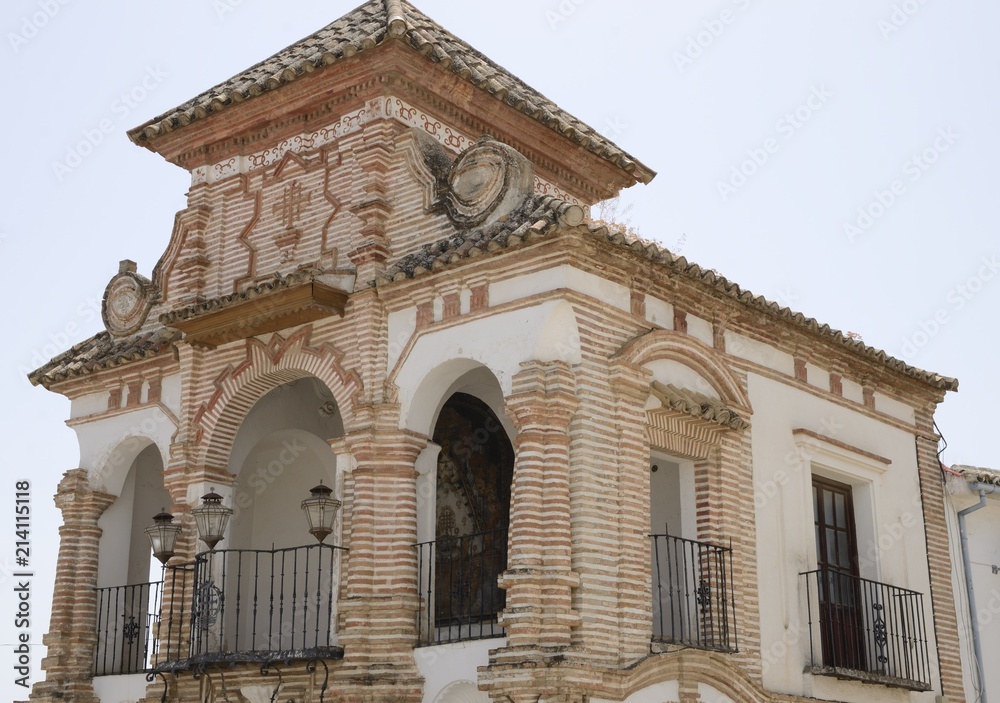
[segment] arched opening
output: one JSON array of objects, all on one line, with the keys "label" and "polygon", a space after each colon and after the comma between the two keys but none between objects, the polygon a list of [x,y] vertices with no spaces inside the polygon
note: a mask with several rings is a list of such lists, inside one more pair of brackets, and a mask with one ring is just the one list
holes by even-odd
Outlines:
[{"label": "arched opening", "polygon": [[491,624],[504,606],[504,592],[497,587],[497,578],[506,569],[510,498],[514,458],[513,448],[498,418],[486,404],[474,396],[456,392],[445,403],[436,423],[433,441],[441,447],[437,465],[436,500],[435,608],[434,619],[437,630],[448,629],[449,637],[472,638],[477,627],[480,634],[492,633]]},{"label": "arched opening", "polygon": [[341,494],[336,459],[328,441],[343,436],[343,422],[331,391],[315,377],[306,377],[279,385],[262,396],[247,413],[235,436],[227,467],[235,476],[232,505],[234,511],[225,540],[213,552],[201,554],[195,563],[191,655],[210,661],[220,657],[253,657],[262,653],[315,652],[318,656],[335,644],[334,626],[340,567],[338,552],[340,525],[321,543],[309,533],[308,523],[300,507],[303,500],[310,497],[310,489],[322,483],[333,491],[335,497]]},{"label": "arched opening", "polygon": [[97,604],[97,630],[98,640],[94,662],[94,675],[122,674],[143,671],[148,664],[150,643],[161,595],[162,578],[160,564],[151,558],[151,547],[143,530],[152,522],[153,516],[171,504],[169,493],[164,488],[162,458],[156,445],[144,439],[132,438],[117,449],[108,463],[119,460],[124,452],[135,451],[137,445],[147,445],[138,451],[125,476],[119,495],[97,522],[102,531],[99,549]]},{"label": "arched opening", "polygon": [[438,367],[425,378],[417,398],[432,442],[418,460],[418,579],[422,604],[418,625],[421,645],[504,636],[496,618],[504,606],[504,593],[496,584],[507,565],[507,541],[514,456],[511,440],[512,425],[502,412],[503,393],[495,375],[488,368],[467,360],[454,360]]}]

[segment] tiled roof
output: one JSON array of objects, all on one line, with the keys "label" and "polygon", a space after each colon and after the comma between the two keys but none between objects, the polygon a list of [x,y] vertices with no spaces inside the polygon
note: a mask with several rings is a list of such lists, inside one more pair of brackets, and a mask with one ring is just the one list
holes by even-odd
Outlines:
[{"label": "tiled roof", "polygon": [[952,467],[952,471],[960,472],[967,481],[1000,486],[1000,471],[985,468],[962,465],[956,465]]},{"label": "tiled roof", "polygon": [[579,207],[551,196],[534,195],[506,219],[486,227],[459,233],[423,247],[416,252],[405,256],[387,269],[379,279],[381,283],[415,277],[458,261],[518,245],[523,241],[532,241],[549,232],[563,219],[575,224],[579,223]]},{"label": "tiled roof", "polygon": [[155,331],[139,333],[126,338],[116,340],[106,331],[101,332],[57,356],[40,368],[29,374],[29,379],[32,384],[48,387],[65,379],[84,375],[119,365],[128,362],[151,357],[161,352],[180,336],[176,331],[160,329]]},{"label": "tiled roof", "polygon": [[679,388],[671,384],[664,384],[654,380],[651,385],[651,392],[665,407],[738,430],[745,430],[751,425],[737,413],[718,400],[694,391]]},{"label": "tiled roof", "polygon": [[306,74],[372,48],[392,38],[400,39],[433,62],[441,64],[477,87],[633,175],[637,181],[648,183],[656,174],[587,125],[563,110],[550,100],[449,32],[404,0],[371,0],[324,28],[185,103],[129,131],[129,139],[139,144],[296,80]]},{"label": "tiled roof", "polygon": [[316,269],[302,269],[286,275],[277,274],[272,278],[258,283],[243,291],[213,298],[159,315],[159,320],[162,324],[170,326],[177,322],[187,320],[207,312],[224,309],[233,305],[260,297],[277,290],[298,284],[305,283],[316,278],[321,273]]},{"label": "tiled roof", "polygon": [[[588,235],[619,248],[627,249],[654,264],[696,281],[752,308],[758,309],[817,335],[858,355],[884,365],[892,370],[942,390],[953,391],[958,390],[958,380],[914,367],[812,318],[754,294],[713,271],[705,269],[655,243],[587,220],[580,224]],[[565,224],[563,214],[568,212],[569,204],[551,196],[536,196],[507,220],[487,228],[445,238],[403,258],[388,269],[377,283],[382,284],[420,276],[470,258],[542,239],[555,233]]]}]

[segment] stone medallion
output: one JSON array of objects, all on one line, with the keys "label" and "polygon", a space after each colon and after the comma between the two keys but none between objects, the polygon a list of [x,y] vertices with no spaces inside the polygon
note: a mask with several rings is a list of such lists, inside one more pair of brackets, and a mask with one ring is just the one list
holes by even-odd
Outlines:
[{"label": "stone medallion", "polygon": [[132,334],[140,329],[146,320],[153,302],[153,284],[146,278],[136,273],[136,263],[126,260],[121,262],[119,273],[113,277],[106,288],[102,304],[102,317],[106,328],[114,337],[122,337]]},{"label": "stone medallion", "polygon": [[453,165],[448,178],[448,188],[444,201],[451,219],[459,228],[469,228],[488,225],[501,219],[520,207],[533,191],[534,172],[532,164],[522,155],[511,147],[491,139],[484,137],[460,155]]}]

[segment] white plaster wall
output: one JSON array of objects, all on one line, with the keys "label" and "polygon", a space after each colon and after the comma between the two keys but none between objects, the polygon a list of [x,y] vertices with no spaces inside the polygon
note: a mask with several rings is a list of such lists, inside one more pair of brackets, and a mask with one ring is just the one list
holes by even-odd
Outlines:
[{"label": "white plaster wall", "polygon": [[631,291],[626,287],[607,280],[595,274],[583,271],[567,264],[489,284],[489,303],[495,306],[541,293],[561,289],[569,289],[599,299],[605,304],[626,312],[631,311]]},{"label": "white plaster wall", "polygon": [[[680,700],[679,689],[679,681],[673,680],[655,684],[642,689],[626,697],[622,703],[675,703]],[[590,697],[591,703],[617,703],[610,700],[597,697]]]},{"label": "white plaster wall", "polygon": [[669,526],[669,535],[694,539],[697,535],[697,517],[695,508],[694,467],[692,462],[663,454],[659,452],[652,452],[651,463],[658,467],[658,471],[650,473],[650,491],[651,511],[650,528],[651,534],[663,534],[665,527]]},{"label": "white plaster wall", "polygon": [[645,299],[646,319],[651,323],[666,329],[673,329],[673,322],[674,310],[673,305],[657,298],[647,295]]},{"label": "white plaster wall", "polygon": [[830,373],[825,369],[810,363],[806,363],[807,375],[807,380],[809,384],[828,392],[830,388]]},{"label": "white plaster wall", "polygon": [[98,587],[105,587],[144,583],[150,581],[151,549],[143,529],[152,524],[152,517],[159,512],[161,507],[169,508],[169,496],[163,486],[163,465],[156,446],[149,443],[137,456],[129,470],[118,497],[99,518],[98,526],[102,531],[99,547]]},{"label": "white plaster wall", "polygon": [[417,667],[425,681],[423,703],[436,703],[444,690],[453,683],[463,681],[474,682],[478,681],[477,668],[489,664],[489,650],[504,646],[506,642],[505,638],[498,638],[416,648],[414,652]]},{"label": "white plaster wall", "polygon": [[714,333],[712,323],[701,318],[689,314],[686,319],[687,325],[687,333],[691,336],[701,341],[710,347],[714,345]]},{"label": "white plaster wall", "polygon": [[707,684],[698,683],[698,691],[701,702],[708,703],[735,703],[732,698],[722,693],[715,688]]},{"label": "white plaster wall", "polygon": [[182,383],[180,374],[176,374],[163,379],[161,385],[161,402],[173,413],[178,417],[181,412],[181,399]]},{"label": "white plaster wall", "polygon": [[724,332],[727,353],[744,359],[787,375],[794,376],[794,360],[791,355],[777,350],[771,346],[757,341],[731,331]]},{"label": "white plaster wall", "polygon": [[156,444],[162,456],[169,456],[169,449],[176,427],[173,421],[158,407],[147,406],[131,412],[119,414],[74,426],[80,448],[80,467],[87,470],[93,487],[104,492],[118,495],[134,459],[151,441]]},{"label": "white plaster wall", "polygon": [[230,537],[225,547],[233,549],[263,549],[295,547],[314,543],[315,538],[309,534],[307,521],[300,507],[302,500],[309,497],[309,490],[321,481],[332,488],[336,488],[336,460],[330,446],[323,440],[302,430],[281,430],[261,438],[247,456],[237,480],[233,502],[234,512]]},{"label": "white plaster wall", "polygon": [[108,392],[102,390],[101,392],[93,393],[80,396],[71,400],[70,411],[70,419],[74,419],[88,416],[106,411],[108,404]]},{"label": "white plaster wall", "polygon": [[881,393],[874,393],[875,405],[877,410],[893,417],[911,423],[915,423],[915,410],[910,406],[900,402]]},{"label": "white plaster wall", "polygon": [[[905,700],[933,700],[933,695],[913,694],[912,698],[884,686],[863,685],[803,674],[809,651],[807,617],[800,573],[814,569],[816,564],[811,478],[814,471],[847,481],[855,471],[854,484],[867,480],[869,501],[856,500],[859,556],[864,571],[887,583],[924,593],[925,621],[929,630],[928,652],[935,652],[924,533],[913,435],[779,382],[752,374],[748,375],[750,401],[755,409],[752,436],[757,539],[762,652],[765,687],[776,692],[858,702]],[[832,447],[825,453],[800,440],[796,445],[791,431],[801,427],[889,459],[889,465]],[[931,662],[930,681],[938,682],[936,661]],[[856,499],[865,492],[855,489]]]},{"label": "white plaster wall", "polygon": [[95,694],[102,703],[134,703],[143,699],[145,695],[147,683],[144,674],[136,674],[134,675],[108,676],[97,677],[93,680]]},{"label": "white plaster wall", "polygon": [[843,397],[856,403],[863,404],[863,389],[860,384],[852,380],[843,377],[842,382]]}]

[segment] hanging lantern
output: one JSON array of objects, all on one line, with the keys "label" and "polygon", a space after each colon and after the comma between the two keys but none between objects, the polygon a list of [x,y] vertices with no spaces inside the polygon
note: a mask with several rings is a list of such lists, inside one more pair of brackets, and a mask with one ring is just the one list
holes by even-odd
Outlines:
[{"label": "hanging lantern", "polygon": [[337,511],[341,505],[340,501],[331,497],[333,491],[321,483],[310,490],[310,497],[302,501],[301,506],[306,515],[310,527],[309,531],[321,543],[333,530],[333,525]]},{"label": "hanging lantern", "polygon": [[161,512],[153,517],[154,524],[146,528],[145,532],[150,542],[154,556],[164,565],[174,555],[176,540],[182,528],[172,523],[173,516],[161,508]]},{"label": "hanging lantern", "polygon": [[233,510],[220,504],[223,498],[212,490],[202,497],[202,506],[191,511],[195,519],[199,538],[204,541],[210,550],[214,550],[215,545],[224,538],[225,530]]}]

